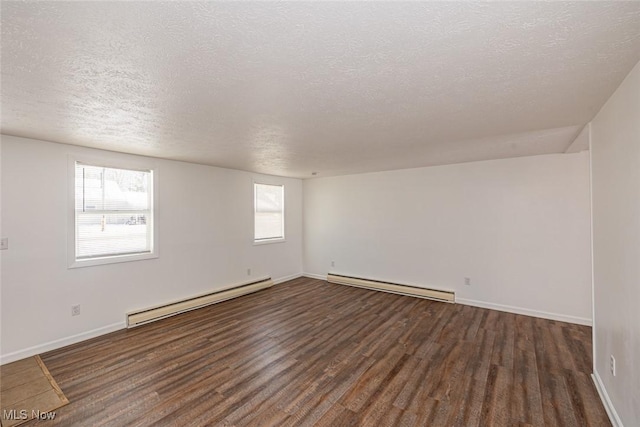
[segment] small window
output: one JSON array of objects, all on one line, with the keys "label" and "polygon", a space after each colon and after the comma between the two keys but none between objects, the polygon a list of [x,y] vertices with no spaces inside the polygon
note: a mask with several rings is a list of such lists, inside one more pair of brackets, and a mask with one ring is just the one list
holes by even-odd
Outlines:
[{"label": "small window", "polygon": [[72,266],[92,265],[155,257],[154,248],[153,205],[153,170],[135,170],[114,168],[75,162],[74,211],[75,250]]},{"label": "small window", "polygon": [[273,185],[254,183],[254,194],[255,198],[254,207],[254,239],[256,243],[278,241],[284,240],[284,186],[280,185]]}]

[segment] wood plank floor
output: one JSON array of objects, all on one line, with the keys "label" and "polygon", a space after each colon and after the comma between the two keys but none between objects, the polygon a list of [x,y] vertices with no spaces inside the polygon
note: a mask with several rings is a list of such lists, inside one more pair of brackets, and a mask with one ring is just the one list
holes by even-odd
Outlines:
[{"label": "wood plank floor", "polygon": [[42,355],[43,360],[71,403],[58,410],[55,421],[32,421],[27,425],[131,426],[186,426],[190,425],[281,426],[610,426],[591,379],[591,329],[583,326],[330,284],[315,279],[301,278],[256,293],[134,329],[120,331]]}]

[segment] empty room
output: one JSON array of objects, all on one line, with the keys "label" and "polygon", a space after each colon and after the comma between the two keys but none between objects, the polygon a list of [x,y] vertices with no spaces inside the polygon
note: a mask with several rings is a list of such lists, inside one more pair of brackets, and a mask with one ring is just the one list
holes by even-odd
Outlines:
[{"label": "empty room", "polygon": [[0,1],[0,57],[0,426],[15,426],[640,426],[640,2],[226,2]]}]

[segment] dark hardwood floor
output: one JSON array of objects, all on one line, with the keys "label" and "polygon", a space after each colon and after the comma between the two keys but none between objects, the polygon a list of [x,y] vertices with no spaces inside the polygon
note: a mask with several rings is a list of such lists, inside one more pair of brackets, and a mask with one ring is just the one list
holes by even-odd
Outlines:
[{"label": "dark hardwood floor", "polygon": [[270,289],[129,330],[120,331],[42,355],[43,360],[71,403],[58,410],[55,421],[32,421],[28,425],[133,426],[235,425],[240,426],[350,426],[605,426],[610,424],[591,380],[591,328],[461,305],[455,305],[332,284],[302,277]]}]

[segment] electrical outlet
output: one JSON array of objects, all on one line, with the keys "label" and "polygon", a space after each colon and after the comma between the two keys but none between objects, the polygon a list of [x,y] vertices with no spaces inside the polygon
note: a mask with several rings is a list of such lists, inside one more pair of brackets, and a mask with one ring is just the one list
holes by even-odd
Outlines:
[{"label": "electrical outlet", "polygon": [[0,250],[7,250],[8,248],[8,238],[6,237],[4,237],[0,239]]},{"label": "electrical outlet", "polygon": [[72,316],[76,316],[80,315],[80,305],[75,305],[71,307],[71,312]]},{"label": "electrical outlet", "polygon": [[250,277],[251,273],[251,269],[249,269],[251,268],[247,269],[247,275],[249,275]]},{"label": "electrical outlet", "polygon": [[616,363],[615,358],[612,354],[610,357],[610,368],[612,376],[616,377]]},{"label": "electrical outlet", "polygon": [[464,284],[467,286],[471,286],[471,279],[469,277],[465,277],[464,280]]},{"label": "electrical outlet", "polygon": [[331,263],[331,267],[335,267],[335,261],[332,260]]}]

